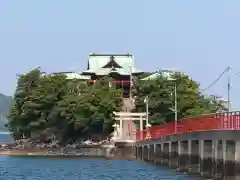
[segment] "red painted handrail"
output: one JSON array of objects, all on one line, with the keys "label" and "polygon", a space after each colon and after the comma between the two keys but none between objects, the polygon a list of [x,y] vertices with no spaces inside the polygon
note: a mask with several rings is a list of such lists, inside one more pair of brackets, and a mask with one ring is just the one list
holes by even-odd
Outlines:
[{"label": "red painted handrail", "polygon": [[[153,126],[150,128],[146,129],[142,131],[137,131],[136,134],[136,140],[139,141],[146,139],[155,139],[160,137],[169,135],[174,134],[181,134],[191,132],[205,131],[216,130],[240,130],[240,112],[231,112],[229,113],[221,113],[206,115],[201,116],[197,117],[182,119],[178,120],[176,124],[174,121],[172,122],[160,125]],[[175,130],[175,125],[177,126],[176,129],[176,133]]]}]

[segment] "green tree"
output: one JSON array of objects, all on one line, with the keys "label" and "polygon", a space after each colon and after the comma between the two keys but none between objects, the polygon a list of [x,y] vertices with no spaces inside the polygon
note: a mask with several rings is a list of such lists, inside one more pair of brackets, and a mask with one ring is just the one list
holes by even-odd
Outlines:
[{"label": "green tree", "polygon": [[34,88],[37,87],[39,79],[40,79],[41,73],[39,68],[37,68],[25,75],[20,75],[17,83],[17,87],[15,92],[14,99],[15,103],[12,106],[9,117],[8,130],[13,133],[12,134],[15,139],[19,139],[23,137],[25,133],[29,132],[28,124],[30,120],[29,113],[28,115],[28,110],[24,108],[24,104],[29,100],[29,95]]},{"label": "green tree", "polygon": [[106,136],[112,131],[112,126],[114,122],[113,111],[119,111],[122,105],[121,91],[108,87],[108,83],[105,78],[93,85],[89,85],[84,82],[77,80],[67,80],[65,76],[60,74],[44,75],[39,68],[19,77],[14,98],[15,102],[12,106],[8,124],[9,131],[10,131],[15,139],[27,138],[34,139],[40,139],[44,141],[48,141],[54,136],[62,142],[74,141],[80,138],[85,139],[94,133],[103,134]]},{"label": "green tree", "polygon": [[177,101],[178,119],[205,114],[218,112],[219,110],[224,111],[226,108],[223,102],[219,100],[207,97],[202,94],[199,89],[199,84],[194,81],[188,76],[184,74],[180,73],[173,73],[170,77],[160,76],[157,79],[144,81],[138,80],[135,87],[134,91],[136,98],[136,107],[134,111],[139,112],[146,112],[146,106],[144,102],[145,97],[148,96],[149,101],[149,120],[152,125],[156,124],[160,124],[168,122],[173,121],[175,112],[174,109],[174,103],[175,95],[174,90],[175,84],[177,91]]}]

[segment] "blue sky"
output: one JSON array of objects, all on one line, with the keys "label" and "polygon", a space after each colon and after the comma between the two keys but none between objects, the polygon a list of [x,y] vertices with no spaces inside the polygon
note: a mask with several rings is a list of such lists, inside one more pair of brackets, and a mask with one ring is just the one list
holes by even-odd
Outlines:
[{"label": "blue sky", "polygon": [[[233,67],[235,71],[240,71],[240,26],[239,22],[240,16],[240,0],[218,0],[180,0],[130,0],[115,1],[111,0],[89,0],[85,1],[77,0],[40,0],[36,1],[28,0],[1,0],[0,5],[0,77],[1,85],[0,92],[9,95],[14,93],[16,82],[16,74],[26,72],[38,66],[42,67],[42,71],[82,71],[86,69],[87,63],[87,57],[90,52],[129,52],[134,55],[137,68],[148,71],[154,71],[158,68],[169,68],[184,71],[201,84],[202,88],[208,86],[229,65]],[[239,93],[240,78],[232,72],[232,103],[233,109],[240,109]],[[206,91],[227,98],[227,75],[212,88]]]}]

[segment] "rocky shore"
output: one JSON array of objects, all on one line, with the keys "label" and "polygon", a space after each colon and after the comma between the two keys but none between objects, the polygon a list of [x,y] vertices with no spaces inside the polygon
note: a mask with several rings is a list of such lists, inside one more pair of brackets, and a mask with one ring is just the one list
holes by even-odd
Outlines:
[{"label": "rocky shore", "polygon": [[53,141],[49,143],[32,142],[27,140],[19,140],[21,141],[16,141],[12,143],[1,143],[0,146],[0,155],[19,156],[68,156],[101,157],[110,157],[112,156],[112,152],[114,149],[114,145],[107,141],[104,141],[96,143],[89,141],[82,142],[78,142],[73,144],[68,144],[64,146],[60,146],[58,141]]}]

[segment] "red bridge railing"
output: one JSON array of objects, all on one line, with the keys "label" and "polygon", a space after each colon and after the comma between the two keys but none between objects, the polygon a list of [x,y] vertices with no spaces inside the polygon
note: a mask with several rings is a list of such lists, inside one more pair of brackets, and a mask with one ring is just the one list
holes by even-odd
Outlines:
[{"label": "red bridge railing", "polygon": [[[228,113],[221,113],[206,115],[201,116],[197,117],[182,119],[178,120],[177,123],[175,121],[168,123],[160,125],[153,126],[150,128],[146,129],[142,131],[137,131],[136,134],[136,140],[139,141],[149,139],[155,139],[160,137],[169,135],[174,134],[181,134],[191,132],[205,131],[216,130],[240,130],[240,112],[232,112]],[[175,128],[175,124],[176,126],[176,131]]]}]

